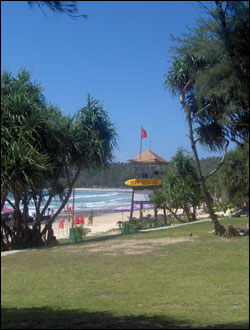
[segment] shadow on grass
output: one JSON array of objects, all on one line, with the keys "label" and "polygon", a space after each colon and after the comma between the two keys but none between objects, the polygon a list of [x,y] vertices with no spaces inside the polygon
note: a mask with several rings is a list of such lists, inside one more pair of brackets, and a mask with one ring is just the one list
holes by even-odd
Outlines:
[{"label": "shadow on grass", "polygon": [[151,316],[151,317],[142,315],[136,316],[116,316],[108,312],[89,312],[81,310],[53,310],[48,307],[44,307],[40,308],[1,308],[1,329],[249,329],[249,322],[238,322],[230,324],[215,324],[205,327],[197,324],[193,325],[189,322],[185,322],[185,320],[177,320],[170,317],[157,316]]},{"label": "shadow on grass", "polygon": [[[59,242],[59,244],[50,246],[43,246],[32,248],[23,249],[23,251],[28,250],[32,251],[33,250],[40,250],[51,249],[56,247],[60,247],[76,245],[81,245],[86,243],[99,242],[100,242],[112,239],[127,237],[130,235],[146,235],[151,233],[149,232],[137,232],[135,233],[119,234],[106,235],[98,236],[91,236],[87,237],[81,241],[77,241],[72,243],[68,240],[66,239],[62,239],[58,240]],[[15,250],[11,250],[11,251],[15,251]],[[3,251],[1,252],[5,252],[7,251]],[[16,250],[17,251],[18,251],[18,249]]]},{"label": "shadow on grass", "polygon": [[[104,234],[100,236],[89,236],[85,238],[81,241],[77,241],[73,243],[71,243],[68,241],[63,241],[67,239],[65,239],[59,240],[59,244],[57,245],[56,246],[58,247],[63,246],[76,245],[95,242],[100,242],[113,239],[120,238],[126,238],[131,235],[150,235],[151,232],[138,232],[140,231],[133,233],[129,233],[123,234],[119,233],[115,234],[107,235]],[[50,246],[46,247],[40,247],[43,248],[51,248],[56,247],[54,246]]]}]

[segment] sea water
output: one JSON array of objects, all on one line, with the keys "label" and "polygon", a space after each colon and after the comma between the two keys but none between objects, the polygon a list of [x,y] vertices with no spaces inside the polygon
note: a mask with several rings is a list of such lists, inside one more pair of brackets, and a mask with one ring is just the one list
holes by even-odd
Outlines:
[{"label": "sea water", "polygon": [[[74,205],[75,211],[86,210],[98,210],[103,209],[110,210],[118,206],[130,205],[131,201],[131,196],[132,196],[131,192],[105,191],[75,191]],[[73,201],[73,193],[68,202],[72,207]]]},{"label": "sea water", "polygon": [[[122,192],[120,191],[98,191],[94,190],[94,191],[75,190],[74,204],[74,208],[75,212],[84,211],[96,210],[101,211],[105,211],[112,210],[117,207],[120,206],[130,205],[131,201],[132,193],[127,191]],[[55,211],[61,206],[61,202],[59,198],[53,198],[49,206],[50,209]],[[35,208],[34,203],[30,202],[29,207],[29,213],[35,212]],[[72,209],[73,203],[73,191],[66,205],[70,204]],[[45,197],[42,206],[46,203],[48,197]],[[5,207],[12,207],[6,202]]]}]

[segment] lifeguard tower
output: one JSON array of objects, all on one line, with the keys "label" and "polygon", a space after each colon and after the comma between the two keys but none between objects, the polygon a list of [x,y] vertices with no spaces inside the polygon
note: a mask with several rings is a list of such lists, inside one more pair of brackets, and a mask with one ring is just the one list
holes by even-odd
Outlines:
[{"label": "lifeguard tower", "polygon": [[[170,163],[164,159],[148,149],[132,159],[127,161],[128,164],[133,165],[135,170],[134,175],[134,179],[126,180],[125,184],[132,187],[132,195],[131,204],[130,219],[133,215],[134,203],[138,203],[141,205],[140,209],[142,212],[143,204],[149,204],[150,200],[144,196],[153,194],[154,190],[161,187],[163,182],[162,179],[163,171],[163,167]],[[141,197],[137,197],[135,201],[135,193]]]}]

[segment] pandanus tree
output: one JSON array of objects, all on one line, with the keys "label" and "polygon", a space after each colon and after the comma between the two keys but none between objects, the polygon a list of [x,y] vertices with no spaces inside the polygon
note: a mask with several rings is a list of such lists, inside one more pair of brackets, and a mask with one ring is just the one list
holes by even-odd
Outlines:
[{"label": "pandanus tree", "polygon": [[[199,180],[204,198],[211,218],[215,225],[215,232],[222,234],[226,230],[218,222],[217,218],[212,209],[208,192],[205,185],[206,179],[215,173],[222,165],[225,159],[229,140],[243,147],[249,142],[249,54],[249,4],[245,1],[214,1],[215,9],[209,9],[210,19],[206,21],[200,20],[198,28],[194,29],[192,34],[184,35],[184,39],[175,38],[179,45],[173,49],[174,53],[172,64],[166,76],[165,84],[173,95],[178,95],[182,106],[185,112],[189,129],[189,137],[197,168]],[[207,147],[212,151],[225,149],[220,165],[206,177],[202,174],[196,146],[198,142]]]},{"label": "pandanus tree", "polygon": [[[180,102],[185,113],[188,125],[188,137],[190,140],[192,150],[197,170],[198,178],[203,196],[210,216],[214,225],[216,233],[221,235],[225,233],[225,228],[219,223],[217,215],[214,213],[211,202],[211,198],[206,188],[205,181],[206,179],[202,172],[199,158],[196,145],[203,138],[200,136],[195,136],[194,120],[198,113],[205,111],[205,107],[202,109],[197,109],[197,103],[195,97],[194,85],[198,70],[202,66],[202,62],[193,57],[191,54],[175,56],[167,75],[165,83],[173,96],[179,95]],[[217,135],[215,140],[213,140],[213,145],[220,147],[225,143],[225,152],[228,145],[224,139]],[[210,129],[207,126],[206,129]],[[221,166],[223,159],[220,164]]]},{"label": "pandanus tree", "polygon": [[244,209],[244,207],[249,205],[249,153],[244,151],[249,149],[248,143],[243,150],[239,145],[235,150],[229,151],[225,163],[219,172],[209,180],[210,187],[212,188],[214,194],[224,203],[228,205],[236,205],[240,209]]},{"label": "pandanus tree", "polygon": [[181,148],[180,148],[175,156],[171,160],[169,165],[164,175],[162,188],[155,191],[152,201],[156,206],[168,210],[179,222],[185,222],[177,213],[178,209],[183,209],[186,214],[189,222],[196,219],[196,207],[200,205],[203,200],[199,183],[196,170],[193,164],[193,160],[190,154]]},{"label": "pandanus tree", "polygon": [[[39,180],[43,172],[52,170],[49,161],[49,157],[44,153],[39,150],[38,141],[35,136],[35,128],[38,118],[36,110],[44,103],[40,86],[30,83],[29,79],[29,75],[25,70],[21,70],[18,75],[17,79],[11,76],[11,74],[4,72],[2,76],[1,87],[2,98],[1,105],[1,207],[3,207],[9,192],[13,193],[14,203],[15,233],[15,240],[19,245],[21,233],[21,213],[19,205],[23,202],[24,196],[34,182]],[[24,217],[24,223],[28,218]]]},{"label": "pandanus tree", "polygon": [[[2,207],[6,198],[14,208],[15,228],[13,232],[13,242],[17,248],[43,245],[42,237],[65,206],[70,196],[75,183],[82,169],[103,167],[112,161],[113,151],[116,145],[117,134],[114,127],[100,102],[88,96],[87,105],[76,113],[75,117],[64,116],[57,107],[47,104],[43,96],[41,86],[31,82],[29,73],[25,69],[19,73],[17,79],[5,73],[5,79],[2,79],[2,124],[1,128],[3,137],[2,142],[1,154],[3,161],[1,174],[3,179],[1,184],[2,200]],[[53,197],[58,196],[61,200],[61,205],[41,232],[40,224]],[[36,211],[35,220],[32,231],[32,235],[28,235],[27,219],[28,215],[28,205],[31,199],[34,203]],[[7,196],[8,191],[13,195],[14,203],[9,200]],[[66,182],[67,190],[63,187],[61,181],[62,177]],[[21,221],[24,221],[24,228],[21,230]]]},{"label": "pandanus tree", "polygon": [[188,37],[186,41],[191,42],[196,56],[203,59],[205,65],[198,75],[196,83],[198,101],[205,101],[212,104],[213,108],[218,108],[218,111],[204,112],[200,118],[206,121],[209,116],[219,120],[222,125],[224,133],[232,141],[244,148],[243,143],[249,143],[249,1],[215,1],[208,4],[204,2],[200,2],[206,9],[210,16],[206,21],[200,21],[197,28],[193,32],[192,38]]}]

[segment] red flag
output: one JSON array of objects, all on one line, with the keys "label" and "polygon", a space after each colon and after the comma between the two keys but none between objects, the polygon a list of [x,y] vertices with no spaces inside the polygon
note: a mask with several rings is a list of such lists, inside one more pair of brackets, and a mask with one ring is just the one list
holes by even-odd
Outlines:
[{"label": "red flag", "polygon": [[147,131],[146,133],[145,129],[141,128],[141,137],[142,139],[146,137],[147,137]]},{"label": "red flag", "polygon": [[141,138],[146,138],[147,136],[147,135],[146,131],[142,128],[141,129]]},{"label": "red flag", "polygon": [[71,205],[69,204],[67,204],[67,212],[72,212]]}]

